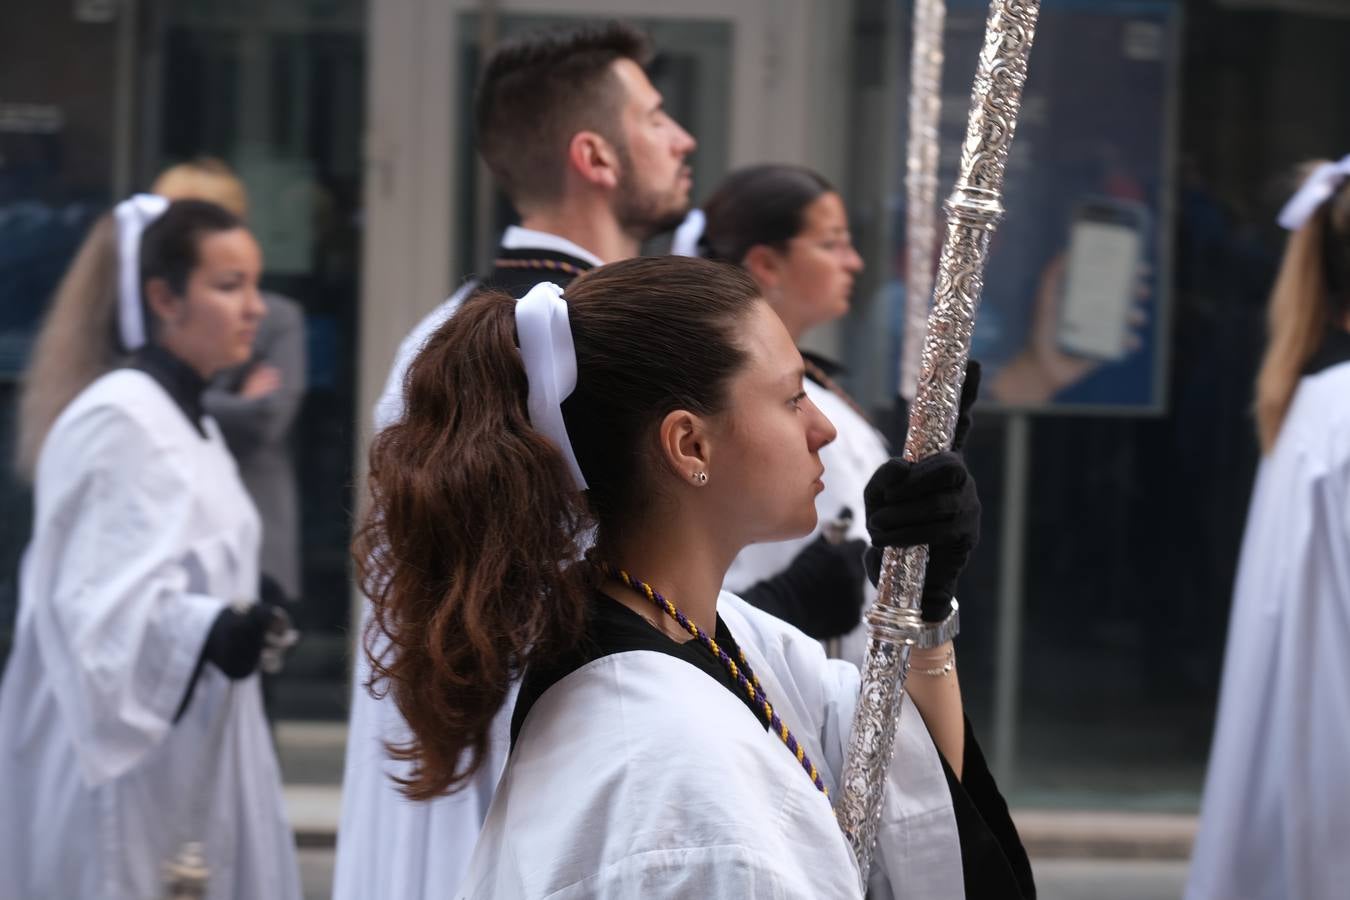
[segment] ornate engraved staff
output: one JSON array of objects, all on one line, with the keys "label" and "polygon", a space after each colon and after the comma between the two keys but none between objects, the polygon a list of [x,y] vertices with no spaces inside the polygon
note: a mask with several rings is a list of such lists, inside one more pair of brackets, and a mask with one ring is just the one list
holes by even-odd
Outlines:
[{"label": "ornate engraved staff", "polygon": [[945,0],[916,0],[913,14],[907,152],[906,165],[907,221],[905,234],[907,257],[905,324],[899,374],[899,391],[910,402],[914,397],[933,284],[933,252],[937,242],[936,205],[939,159],[939,124],[945,12]]},{"label": "ornate engraved staff", "polygon": [[[1000,202],[1004,172],[1019,110],[1040,0],[992,0],[972,92],[972,102],[956,187],[946,204],[948,220],[933,304],[925,337],[917,395],[911,407],[904,457],[914,461],[950,447],[991,234],[1003,212]],[[884,552],[879,597],[867,614],[869,640],[836,815],[855,854],[865,890],[880,814],[882,795],[892,757],[910,647],[940,644],[955,632],[956,612],[936,630],[924,627],[918,607],[929,553],[925,546]]]}]

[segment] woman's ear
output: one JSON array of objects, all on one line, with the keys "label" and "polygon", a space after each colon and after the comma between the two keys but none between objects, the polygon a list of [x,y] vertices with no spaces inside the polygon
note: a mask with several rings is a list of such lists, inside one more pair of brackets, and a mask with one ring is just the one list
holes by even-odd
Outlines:
[{"label": "woman's ear", "polygon": [[756,244],[747,251],[742,264],[764,291],[778,287],[781,280],[784,263],[784,255],[768,245]]},{"label": "woman's ear", "polygon": [[703,418],[686,410],[671,411],[662,421],[658,432],[662,459],[676,477],[682,482],[698,485],[701,479],[705,482],[710,463],[711,449],[708,428]]},{"label": "woman's ear", "polygon": [[607,140],[597,132],[584,130],[574,134],[568,144],[568,161],[570,168],[588,183],[611,189],[616,188],[620,182],[619,155]]},{"label": "woman's ear", "polygon": [[165,323],[174,323],[181,317],[184,306],[182,299],[174,294],[166,280],[162,278],[153,278],[146,282],[144,289],[146,303],[152,315],[159,321]]}]

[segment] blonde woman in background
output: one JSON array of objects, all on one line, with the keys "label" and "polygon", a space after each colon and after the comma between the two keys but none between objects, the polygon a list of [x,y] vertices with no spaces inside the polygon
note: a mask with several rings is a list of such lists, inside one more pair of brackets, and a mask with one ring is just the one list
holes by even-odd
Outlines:
[{"label": "blonde woman in background", "polygon": [[1263,457],[1254,488],[1236,583],[1218,715],[1187,899],[1326,900],[1345,897],[1350,878],[1350,642],[1350,186],[1349,157],[1315,166],[1280,215],[1280,224],[1291,232],[1269,306],[1268,341],[1257,384],[1256,414]]},{"label": "blonde woman in background", "polygon": [[210,900],[299,900],[299,873],[256,675],[275,619],[271,607],[257,602],[259,522],[217,426],[201,405],[208,380],[248,358],[264,308],[256,290],[262,253],[236,216],[211,203],[138,195],[96,224],[58,289],[25,377],[20,426],[20,467],[34,482],[33,536],[23,558],[14,644],[0,688],[0,900],[87,898],[141,900],[164,895],[164,865],[195,842],[208,866]]}]

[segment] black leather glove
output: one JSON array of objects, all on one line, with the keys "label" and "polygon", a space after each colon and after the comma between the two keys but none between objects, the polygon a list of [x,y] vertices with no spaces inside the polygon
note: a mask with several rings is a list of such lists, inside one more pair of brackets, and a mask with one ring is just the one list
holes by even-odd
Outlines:
[{"label": "black leather glove", "polygon": [[921,603],[924,621],[945,620],[955,594],[957,580],[979,538],[980,505],[974,481],[958,453],[948,451],[911,463],[896,457],[877,469],[864,491],[867,528],[872,541],[865,560],[870,580],[878,583],[882,550],[887,547],[929,546],[929,559]]},{"label": "black leather glove", "polygon": [[258,667],[264,646],[267,632],[273,620],[273,607],[267,603],[254,603],[241,612],[230,606],[223,609],[214,622],[208,634],[203,650],[203,658],[212,663],[231,679],[242,679],[253,673]]},{"label": "black leather glove", "polygon": [[863,555],[868,543],[859,539],[831,543],[819,536],[803,548],[784,571],[750,587],[741,595],[747,602],[788,622],[814,638],[823,639],[847,634],[859,623],[864,599],[864,570]]}]

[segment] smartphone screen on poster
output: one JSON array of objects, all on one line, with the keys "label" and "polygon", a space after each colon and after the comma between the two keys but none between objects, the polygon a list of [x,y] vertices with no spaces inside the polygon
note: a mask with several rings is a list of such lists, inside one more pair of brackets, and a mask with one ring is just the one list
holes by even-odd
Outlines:
[{"label": "smartphone screen on poster", "polygon": [[1080,205],[1074,216],[1064,277],[1058,329],[1058,343],[1066,353],[1108,361],[1122,359],[1128,351],[1130,309],[1135,295],[1143,246],[1146,214],[1141,206],[1119,201],[1095,198]]}]

